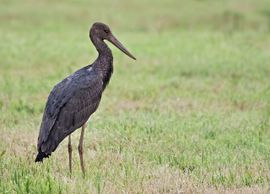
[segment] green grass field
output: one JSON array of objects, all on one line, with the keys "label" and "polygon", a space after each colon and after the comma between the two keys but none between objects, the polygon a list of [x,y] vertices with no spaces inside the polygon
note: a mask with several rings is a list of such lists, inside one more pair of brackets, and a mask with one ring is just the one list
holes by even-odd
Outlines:
[{"label": "green grass field", "polygon": [[[270,174],[270,9],[268,0],[222,0],[218,1],[204,0],[191,1],[167,0],[145,1],[141,0],[81,1],[47,0],[37,1],[2,0],[0,7],[0,174],[0,193],[182,193],[269,193]],[[86,178],[82,177],[77,150],[80,129],[72,135],[73,153],[73,175],[69,175],[68,164],[67,139],[62,143],[49,159],[40,164],[34,163],[37,138],[41,119],[47,97],[53,86],[74,71],[94,61],[97,54],[88,37],[88,30],[96,20],[109,24],[116,37],[139,59],[134,62],[112,46],[114,57],[114,74],[103,96],[99,109],[92,117],[87,128],[85,138],[85,146]]]}]

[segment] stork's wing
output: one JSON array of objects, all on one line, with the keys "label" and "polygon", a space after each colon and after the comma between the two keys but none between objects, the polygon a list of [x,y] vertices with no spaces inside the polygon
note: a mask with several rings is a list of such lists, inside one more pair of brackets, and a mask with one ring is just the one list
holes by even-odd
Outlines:
[{"label": "stork's wing", "polygon": [[69,134],[84,124],[92,113],[95,111],[100,101],[103,89],[102,88],[103,83],[97,76],[93,75],[85,75],[81,72],[77,74],[76,73],[65,79],[54,87],[48,98],[40,129],[38,141],[38,149],[49,154],[49,153],[53,151],[62,140]]}]

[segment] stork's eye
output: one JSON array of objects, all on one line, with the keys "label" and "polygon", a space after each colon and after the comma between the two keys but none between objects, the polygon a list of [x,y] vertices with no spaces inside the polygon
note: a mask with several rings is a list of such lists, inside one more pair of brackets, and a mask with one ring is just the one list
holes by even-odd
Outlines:
[{"label": "stork's eye", "polygon": [[107,33],[111,32],[107,29],[104,29],[105,34],[106,33]]}]

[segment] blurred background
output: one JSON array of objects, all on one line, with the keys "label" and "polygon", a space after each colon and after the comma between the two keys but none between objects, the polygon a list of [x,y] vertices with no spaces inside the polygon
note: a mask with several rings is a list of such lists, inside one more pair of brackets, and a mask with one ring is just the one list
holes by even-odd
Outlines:
[{"label": "blurred background", "polygon": [[[30,106],[30,109],[43,109],[43,102],[40,107],[33,98],[35,93],[42,93],[41,97],[45,98],[51,86],[64,76],[85,65],[92,62],[96,56],[96,52],[88,37],[88,30],[94,22],[101,21],[111,26],[112,30],[124,45],[137,56],[138,61],[134,64],[118,51],[114,51],[115,59],[115,64],[121,63],[116,69],[116,73],[120,73],[119,79],[124,75],[122,82],[127,78],[141,81],[155,77],[164,76],[177,84],[180,75],[191,76],[191,74],[202,73],[212,76],[237,76],[245,72],[245,75],[261,77],[260,73],[269,73],[269,68],[261,58],[268,58],[269,50],[270,11],[267,0],[253,1],[254,0],[238,1],[233,0],[223,1],[197,0],[187,1],[133,1],[126,2],[121,0],[105,1],[45,1],[33,1],[27,0],[23,2],[13,0],[9,1],[1,0],[1,26],[0,30],[1,36],[1,81],[2,94],[0,103],[2,107],[7,105],[27,102],[25,106]],[[257,72],[259,67],[264,71]],[[160,70],[160,74],[152,75]]]},{"label": "blurred background", "polygon": [[[94,0],[39,0],[1,0],[0,15],[0,173],[6,177],[0,181],[1,191],[7,193],[12,191],[23,192],[31,191],[60,192],[76,191],[81,193],[94,192],[114,193],[125,192],[174,192],[182,191],[191,192],[205,191],[248,192],[262,192],[269,185],[270,149],[269,119],[270,47],[270,5],[268,0],[188,0],[133,0],[129,1],[119,0],[102,1]],[[65,141],[52,157],[41,166],[33,166],[38,131],[47,96],[54,85],[76,70],[94,61],[97,55],[96,51],[88,37],[89,29],[93,23],[98,21],[108,24],[115,35],[138,60],[134,62],[112,46],[114,58],[114,73],[109,86],[104,94],[99,110],[94,114],[86,135],[87,165],[87,179],[81,179],[78,162],[75,158],[75,176],[73,180],[69,179]],[[78,134],[74,133],[74,139],[78,139]]]}]

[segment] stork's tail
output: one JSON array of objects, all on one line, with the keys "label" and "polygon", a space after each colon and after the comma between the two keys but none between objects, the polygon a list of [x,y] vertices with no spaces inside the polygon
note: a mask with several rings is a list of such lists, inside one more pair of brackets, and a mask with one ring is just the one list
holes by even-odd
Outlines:
[{"label": "stork's tail", "polygon": [[43,152],[39,151],[35,160],[35,162],[43,162],[44,157],[45,158],[47,158],[51,155],[50,154],[46,154]]}]

